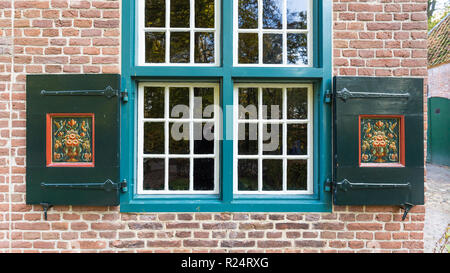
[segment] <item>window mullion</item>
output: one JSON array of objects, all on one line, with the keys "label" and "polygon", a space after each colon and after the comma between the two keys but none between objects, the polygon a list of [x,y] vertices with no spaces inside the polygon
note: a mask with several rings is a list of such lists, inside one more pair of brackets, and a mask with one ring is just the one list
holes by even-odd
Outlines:
[{"label": "window mullion", "polygon": [[165,174],[164,189],[165,191],[169,190],[169,156],[168,158],[169,152],[169,124],[168,120],[170,116],[169,109],[169,87],[166,86],[164,89],[165,89],[165,95],[164,93],[165,99],[165,106],[164,104],[165,110],[164,109],[165,115],[165,119],[166,119],[164,123],[165,137],[164,135],[165,143],[164,141],[165,149],[165,153],[164,157],[165,161]]},{"label": "window mullion", "polygon": [[283,0],[283,12],[282,16],[283,24],[282,22],[283,34],[283,48],[282,52],[283,64],[286,65],[287,63],[287,22],[287,0]]},{"label": "window mullion", "polygon": [[165,24],[166,32],[165,30],[166,35],[165,54],[165,61],[167,64],[170,63],[170,45],[171,47],[170,38],[170,12],[171,0],[166,0],[166,11]]},{"label": "window mullion", "polygon": [[258,0],[258,62],[259,64],[263,64],[263,30],[262,32],[263,26],[263,5],[262,0]]},{"label": "window mullion", "polygon": [[[263,125],[261,121],[263,116],[262,113],[262,89],[260,86],[258,89],[258,139],[258,173],[259,171],[258,178],[258,192],[262,192],[263,190],[263,164],[262,160],[263,148],[263,134],[262,136],[263,129]],[[249,127],[250,129],[250,124]]]}]

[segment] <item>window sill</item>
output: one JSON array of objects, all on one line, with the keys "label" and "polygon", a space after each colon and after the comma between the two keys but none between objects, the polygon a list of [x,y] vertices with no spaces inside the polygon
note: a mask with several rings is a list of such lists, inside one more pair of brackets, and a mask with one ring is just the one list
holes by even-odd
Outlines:
[{"label": "window sill", "polygon": [[204,198],[200,198],[194,199],[180,198],[176,199],[164,198],[152,199],[148,198],[142,199],[137,198],[127,202],[121,202],[120,208],[120,212],[132,213],[147,212],[332,212],[331,200],[327,202],[323,200],[311,199],[298,199],[294,200],[290,199],[236,199],[230,202],[226,202],[218,199]]}]

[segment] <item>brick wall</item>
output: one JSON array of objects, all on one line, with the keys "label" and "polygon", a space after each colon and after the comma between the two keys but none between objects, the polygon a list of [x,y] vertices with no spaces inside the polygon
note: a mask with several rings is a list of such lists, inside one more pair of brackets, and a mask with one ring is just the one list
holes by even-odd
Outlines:
[{"label": "brick wall", "polygon": [[[0,232],[0,252],[229,252],[423,252],[424,206],[415,207],[405,220],[401,221],[402,211],[397,207],[334,206],[333,213],[153,213],[131,214],[119,213],[118,207],[93,207],[59,206],[50,209],[47,221],[43,221],[42,207],[25,205],[25,75],[35,73],[118,73],[120,68],[120,1],[72,0],[44,0],[40,1],[0,0]],[[367,1],[334,0],[334,75],[345,75],[426,77],[426,0],[381,0]]]},{"label": "brick wall", "polygon": [[445,98],[450,99],[450,77],[449,79],[450,71],[450,64],[449,63],[445,64],[441,64],[437,66],[428,69],[428,97],[441,97]]}]

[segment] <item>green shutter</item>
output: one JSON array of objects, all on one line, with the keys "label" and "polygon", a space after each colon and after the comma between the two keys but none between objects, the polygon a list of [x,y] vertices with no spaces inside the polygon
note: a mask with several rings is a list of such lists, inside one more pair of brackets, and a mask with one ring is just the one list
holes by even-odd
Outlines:
[{"label": "green shutter", "polygon": [[27,204],[64,205],[119,205],[119,190],[122,185],[119,181],[120,101],[120,75],[104,75],[27,75],[27,113],[26,200]]},{"label": "green shutter", "polygon": [[399,205],[407,207],[424,203],[424,175],[423,80],[418,78],[347,77],[335,77],[333,100],[334,104],[334,171],[333,184],[334,204],[341,205]]}]

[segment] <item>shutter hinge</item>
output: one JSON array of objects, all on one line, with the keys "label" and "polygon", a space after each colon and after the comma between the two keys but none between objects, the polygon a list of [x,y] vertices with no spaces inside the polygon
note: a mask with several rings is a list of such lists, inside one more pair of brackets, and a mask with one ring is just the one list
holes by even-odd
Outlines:
[{"label": "shutter hinge", "polygon": [[128,184],[126,179],[124,179],[119,183],[119,187],[122,193],[124,193],[128,192]]},{"label": "shutter hinge", "polygon": [[327,178],[324,185],[324,191],[327,192],[331,192],[332,188],[333,181],[329,178]]},{"label": "shutter hinge", "polygon": [[126,88],[125,91],[120,92],[120,96],[122,100],[122,102],[126,103],[127,101],[128,103],[128,93]]},{"label": "shutter hinge", "polygon": [[324,97],[324,101],[325,103],[330,104],[332,101],[332,97],[333,97],[331,92],[329,91],[331,90],[326,90]]}]

